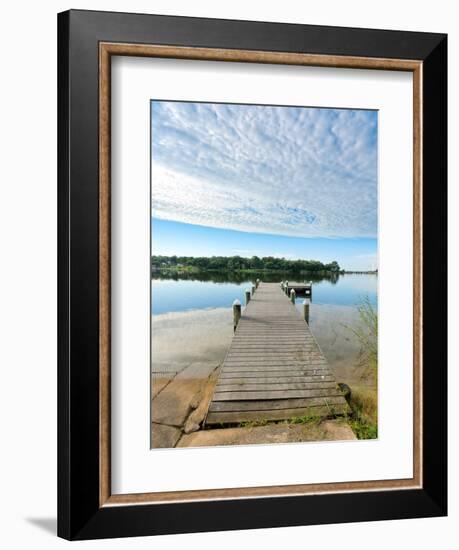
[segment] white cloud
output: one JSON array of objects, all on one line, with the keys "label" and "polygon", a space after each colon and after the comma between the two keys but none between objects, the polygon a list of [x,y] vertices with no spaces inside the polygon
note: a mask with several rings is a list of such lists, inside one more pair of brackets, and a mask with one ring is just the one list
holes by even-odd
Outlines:
[{"label": "white cloud", "polygon": [[358,237],[375,237],[377,224],[377,185],[376,116],[374,112],[341,110],[155,102],[152,109],[152,215],[159,218],[228,229],[297,236]]}]

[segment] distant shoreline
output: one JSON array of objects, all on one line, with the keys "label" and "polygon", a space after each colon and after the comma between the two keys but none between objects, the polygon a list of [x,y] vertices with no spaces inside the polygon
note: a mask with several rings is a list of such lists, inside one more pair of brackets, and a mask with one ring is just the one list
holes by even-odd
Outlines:
[{"label": "distant shoreline", "polygon": [[225,272],[244,273],[278,273],[281,275],[291,274],[300,275],[326,275],[331,276],[335,275],[356,274],[379,275],[377,270],[360,271],[350,270],[331,271],[327,270],[302,270],[298,271],[292,270],[266,269],[223,269],[201,268],[190,266],[184,266],[180,267],[174,266],[162,266],[160,267],[152,266],[152,273],[158,273],[165,272],[181,274],[217,273]]},{"label": "distant shoreline", "polygon": [[378,270],[359,271],[349,270],[344,270],[339,274],[363,274],[374,275],[378,275]]}]

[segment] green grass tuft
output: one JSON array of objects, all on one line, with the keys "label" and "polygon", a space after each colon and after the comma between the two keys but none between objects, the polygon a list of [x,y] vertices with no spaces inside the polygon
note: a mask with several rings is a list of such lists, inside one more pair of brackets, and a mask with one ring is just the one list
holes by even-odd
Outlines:
[{"label": "green grass tuft", "polygon": [[353,413],[347,419],[348,424],[351,426],[358,439],[376,439],[378,436],[377,411],[377,393],[376,388],[366,387],[354,387],[352,391],[351,398],[349,404]]}]

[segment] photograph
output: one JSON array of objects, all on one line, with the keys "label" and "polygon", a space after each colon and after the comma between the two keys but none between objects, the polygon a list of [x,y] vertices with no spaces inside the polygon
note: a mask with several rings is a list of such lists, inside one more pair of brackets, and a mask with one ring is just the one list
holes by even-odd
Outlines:
[{"label": "photograph", "polygon": [[150,101],[151,189],[151,449],[378,439],[378,111],[335,107],[240,104],[157,100]]}]

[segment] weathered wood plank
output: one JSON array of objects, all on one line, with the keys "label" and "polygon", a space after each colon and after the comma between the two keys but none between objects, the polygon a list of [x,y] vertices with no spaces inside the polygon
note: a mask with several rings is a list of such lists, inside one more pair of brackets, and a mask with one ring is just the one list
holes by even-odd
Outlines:
[{"label": "weathered wood plank", "polygon": [[301,353],[301,355],[309,356],[313,356],[315,355],[323,360],[323,357],[318,350],[317,346],[311,346],[307,347],[299,346],[295,348],[287,348],[286,350],[282,350],[283,345],[281,341],[272,349],[266,350],[265,346],[258,349],[240,350],[234,351],[228,354],[234,359],[239,356],[251,358],[264,355],[276,356],[281,355],[287,357],[292,357],[292,355]]},{"label": "weathered wood plank", "polygon": [[310,376],[299,374],[296,376],[282,376],[270,377],[262,376],[258,377],[250,376],[245,377],[227,376],[220,375],[218,385],[237,384],[246,384],[252,381],[255,383],[276,384],[281,383],[293,383],[301,381],[307,382],[328,381],[334,381],[336,379],[331,375],[314,375]]},{"label": "weathered wood plank", "polygon": [[242,379],[251,378],[257,379],[262,378],[273,378],[284,379],[290,377],[302,377],[303,379],[306,377],[318,377],[317,379],[324,377],[332,377],[333,381],[335,379],[333,373],[327,369],[320,370],[296,369],[265,370],[253,371],[248,369],[244,370],[240,370],[226,369],[220,373],[220,380],[227,380],[233,378],[238,378]]},{"label": "weathered wood plank", "polygon": [[[303,416],[322,417],[332,416],[329,407],[320,407],[297,408],[290,409],[272,410],[243,411],[235,412],[226,411],[224,412],[210,412],[207,417],[206,424],[211,425],[238,424],[242,422],[259,421],[271,421],[286,420]],[[346,406],[336,405],[333,411],[333,415],[343,415],[347,413]]]},{"label": "weathered wood plank", "polygon": [[322,368],[294,367],[277,367],[267,368],[260,367],[256,369],[242,366],[241,367],[231,368],[226,366],[221,374],[236,375],[242,378],[247,376],[252,373],[257,376],[264,376],[268,377],[273,376],[279,376],[300,375],[309,376],[334,375],[328,368]]},{"label": "weathered wood plank", "polygon": [[212,403],[209,410],[215,412],[233,411],[268,410],[278,410],[288,408],[306,408],[312,406],[329,406],[340,405],[345,406],[345,399],[341,396],[335,397],[323,397],[309,398],[269,400],[265,401],[221,401]]},{"label": "weathered wood plank", "polygon": [[312,375],[318,374],[317,375],[325,374],[326,372],[331,373],[329,367],[325,365],[298,365],[282,364],[262,366],[258,364],[252,365],[248,363],[245,363],[240,365],[226,365],[222,370],[222,374],[224,373],[233,374],[237,372],[250,372],[256,374],[266,372],[268,376],[269,374],[279,370],[282,373],[286,373],[289,371],[295,371]]},{"label": "weathered wood plank", "polygon": [[336,388],[336,382],[318,381],[311,381],[309,382],[283,383],[272,384],[266,383],[257,383],[221,384],[217,384],[215,391],[216,393],[227,392],[265,392],[263,391],[271,392],[275,391],[275,392],[295,390],[307,390],[324,389],[326,388],[331,389]]},{"label": "weathered wood plank", "polygon": [[277,340],[272,338],[263,343],[259,339],[253,342],[246,342],[234,341],[234,345],[237,346],[237,351],[251,350],[255,351],[262,350],[268,350],[273,351],[280,350],[285,351],[302,349],[305,350],[307,349],[312,350],[316,349],[315,343],[311,341],[311,342],[307,344],[299,341],[294,341],[290,339],[284,340]]},{"label": "weathered wood plank", "polygon": [[325,363],[321,364],[306,364],[297,363],[295,364],[289,361],[283,362],[277,361],[264,366],[263,363],[256,363],[250,364],[249,362],[229,364],[225,364],[223,370],[224,372],[233,371],[247,371],[258,372],[280,370],[290,370],[313,371],[329,370],[329,367]]},{"label": "weathered wood plank", "polygon": [[213,400],[216,401],[241,400],[255,400],[284,399],[306,397],[337,396],[342,395],[338,388],[322,388],[320,389],[300,389],[296,390],[264,391],[250,391],[246,392],[242,391],[223,392],[219,391],[215,391]]},{"label": "weathered wood plank", "polygon": [[268,359],[261,359],[258,357],[228,357],[225,360],[225,364],[231,365],[232,364],[249,364],[255,366],[257,365],[254,363],[259,363],[259,366],[264,365],[293,365],[298,364],[303,365],[328,365],[326,360],[315,355],[305,355],[302,357],[271,357]]}]

